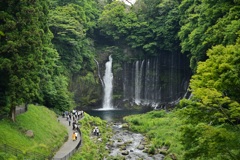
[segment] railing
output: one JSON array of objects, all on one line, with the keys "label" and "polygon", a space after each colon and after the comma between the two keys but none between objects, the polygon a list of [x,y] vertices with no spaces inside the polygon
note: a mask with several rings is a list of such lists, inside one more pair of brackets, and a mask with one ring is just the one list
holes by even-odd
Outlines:
[{"label": "railing", "polygon": [[8,153],[15,156],[19,158],[20,156],[22,159],[35,160],[44,160],[49,159],[48,157],[42,154],[35,152],[28,152],[24,153],[20,150],[13,147],[9,146],[5,144],[1,145],[0,146],[0,152]]},{"label": "railing", "polygon": [[[15,114],[18,115],[26,112],[28,108],[28,104],[22,104],[24,105],[16,106],[15,110]],[[0,120],[4,119],[5,118],[9,118],[9,113],[2,113],[4,114],[0,114]]]},{"label": "railing", "polygon": [[28,104],[22,104],[24,105],[17,106],[15,110],[15,114],[18,115],[26,112],[28,108]]}]

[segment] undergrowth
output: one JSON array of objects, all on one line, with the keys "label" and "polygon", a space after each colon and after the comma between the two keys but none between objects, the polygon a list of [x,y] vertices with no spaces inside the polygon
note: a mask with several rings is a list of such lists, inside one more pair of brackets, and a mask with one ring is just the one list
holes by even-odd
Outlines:
[{"label": "undergrowth", "polygon": [[[160,111],[152,111],[145,114],[133,115],[125,117],[124,116],[124,120],[128,122],[131,130],[137,132],[143,133],[149,139],[152,146],[152,150],[161,152],[165,155],[165,159],[171,159],[170,157],[173,155],[181,159],[182,155],[182,146],[179,140],[180,136],[179,128],[181,125],[181,121],[175,113],[176,112],[168,112],[168,113],[162,110]],[[161,148],[164,148],[168,150],[161,150]]]},{"label": "undergrowth", "polygon": [[[102,120],[98,117],[94,117],[89,115],[85,112],[84,118],[79,121],[80,125],[80,129],[82,133],[82,144],[79,151],[72,156],[71,159],[74,160],[103,160],[105,156],[106,157],[108,156],[108,152],[105,148],[105,146],[109,139],[112,135],[112,131],[110,126],[108,125],[106,121]],[[99,128],[100,132],[100,136],[93,136],[92,131],[95,126]]]}]

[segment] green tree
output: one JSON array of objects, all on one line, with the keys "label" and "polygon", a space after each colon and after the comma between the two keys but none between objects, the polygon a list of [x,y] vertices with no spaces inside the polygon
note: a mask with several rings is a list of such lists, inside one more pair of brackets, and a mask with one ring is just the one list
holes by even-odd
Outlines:
[{"label": "green tree", "polygon": [[210,48],[215,45],[222,44],[235,44],[238,35],[239,29],[239,3],[236,1],[230,1],[220,0],[216,2],[218,3],[208,0],[183,0],[179,6],[181,18],[180,22],[181,28],[178,34],[181,41],[182,52],[190,55],[191,63],[191,67],[195,72],[198,61],[203,61],[207,59],[206,52]]},{"label": "green tree", "polygon": [[131,30],[131,29],[135,27],[135,23],[133,23],[137,21],[137,19],[136,15],[126,8],[126,6],[123,2],[119,1],[115,1],[105,6],[103,11],[99,18],[98,23],[99,28],[101,33],[105,35],[107,37],[114,40],[114,41],[119,42],[123,41],[129,34]]},{"label": "green tree", "polygon": [[45,33],[48,32],[46,24],[47,22],[48,5],[48,1],[43,1],[37,0],[33,2],[25,1],[10,0],[8,1],[0,2],[1,9],[0,16],[1,26],[0,24],[0,29],[3,33],[0,40],[0,54],[1,52],[0,61],[0,72],[5,76],[1,78],[1,85],[6,86],[3,88],[1,88],[1,94],[5,95],[2,99],[4,105],[11,109],[12,119],[15,120],[15,107],[24,103],[32,102],[36,97],[39,97],[39,85],[40,81],[39,72],[41,70],[43,62],[42,55],[43,45],[45,37]]},{"label": "green tree", "polygon": [[58,53],[55,48],[53,50],[53,45],[50,43],[53,36],[49,31],[48,41],[50,41],[44,46],[43,53],[44,64],[41,70],[40,75],[41,79],[40,84],[40,98],[35,100],[35,101],[44,105],[57,111],[63,111],[72,109],[74,106],[73,97],[68,88],[69,79],[65,76],[64,75],[64,71],[63,67],[60,62],[60,58]]},{"label": "green tree", "polygon": [[58,7],[50,12],[50,29],[54,35],[53,41],[52,41],[58,52],[60,56],[60,59],[64,66],[70,73],[74,73],[78,72],[82,69],[84,65],[89,64],[94,64],[93,57],[93,51],[92,44],[91,40],[86,38],[87,25],[87,21],[84,9],[78,5],[72,4],[65,5],[67,6]]},{"label": "green tree", "polygon": [[[84,0],[77,0],[75,1],[65,1],[66,3],[60,5],[52,9],[50,13],[50,29],[53,33],[54,37],[52,41],[59,54],[59,59],[60,63],[58,63],[60,69],[60,73],[68,77],[67,79],[64,79],[62,83],[68,82],[68,89],[75,95],[67,95],[63,97],[74,97],[75,102],[79,104],[86,97],[85,93],[89,93],[89,92],[85,90],[82,93],[83,89],[94,85],[90,85],[91,81],[88,77],[84,83],[76,84],[79,83],[78,79],[94,73],[94,69],[96,66],[94,61],[94,57],[95,51],[93,45],[93,40],[91,39],[95,37],[96,18],[98,18],[99,10],[102,8],[97,5],[101,2],[93,0],[88,1]],[[48,103],[53,101],[49,99],[51,94],[55,95],[55,92],[48,92]],[[91,95],[86,96],[93,98],[94,93],[95,89],[93,92],[90,92]],[[89,102],[85,103],[91,103],[90,101],[95,101],[88,98]],[[61,3],[64,1],[59,1],[57,2]],[[46,88],[46,91],[51,91]],[[94,81],[95,85],[98,83]],[[51,86],[53,84],[48,84]],[[90,86],[85,86],[89,84]]]},{"label": "green tree", "polygon": [[238,149],[240,145],[238,136],[239,132],[240,112],[240,100],[238,95],[240,87],[240,82],[239,78],[240,72],[240,53],[239,44],[234,45],[229,45],[225,47],[221,45],[216,46],[207,52],[208,59],[204,62],[199,62],[196,74],[192,77],[190,85],[193,96],[190,100],[182,100],[180,104],[182,108],[181,113],[185,120],[185,124],[182,128],[182,139],[186,152],[185,156],[189,158],[194,158],[217,159],[221,157],[221,159],[239,159],[240,155]]}]

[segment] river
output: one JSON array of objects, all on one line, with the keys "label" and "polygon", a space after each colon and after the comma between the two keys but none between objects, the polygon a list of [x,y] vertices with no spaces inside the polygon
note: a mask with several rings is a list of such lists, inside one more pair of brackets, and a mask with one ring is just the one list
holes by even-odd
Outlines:
[{"label": "river", "polygon": [[123,117],[130,115],[145,113],[150,111],[153,109],[148,108],[142,109],[128,110],[116,109],[106,110],[99,108],[101,109],[87,110],[85,112],[92,116],[95,116],[100,117],[100,118],[109,122],[123,122]]},{"label": "river", "polygon": [[108,121],[112,126],[114,134],[113,135],[110,140],[106,145],[106,149],[110,150],[109,151],[109,156],[114,157],[119,156],[117,157],[122,157],[122,159],[131,160],[163,160],[164,158],[165,157],[161,154],[157,154],[151,155],[145,152],[149,149],[149,145],[146,140],[146,139],[143,135],[139,133],[135,133],[130,131],[126,128],[122,127],[124,122],[123,121],[123,117],[126,116],[136,114],[145,113],[151,110],[150,109],[136,110],[121,110],[115,109],[109,110],[98,109],[94,110],[84,111],[92,116],[97,116],[104,120]]}]

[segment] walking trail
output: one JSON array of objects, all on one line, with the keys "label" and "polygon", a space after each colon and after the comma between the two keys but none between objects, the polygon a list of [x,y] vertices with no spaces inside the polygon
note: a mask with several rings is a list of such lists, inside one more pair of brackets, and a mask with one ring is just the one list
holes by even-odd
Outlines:
[{"label": "walking trail", "polygon": [[59,118],[60,123],[61,123],[65,126],[67,127],[68,133],[68,139],[64,144],[57,152],[53,158],[53,160],[63,159],[61,158],[65,157],[69,157],[74,153],[71,153],[76,147],[80,141],[81,138],[79,132],[78,135],[77,140],[73,141],[72,138],[73,131],[72,128],[72,124],[70,127],[68,121],[67,122],[66,118],[59,117],[58,120]]}]

